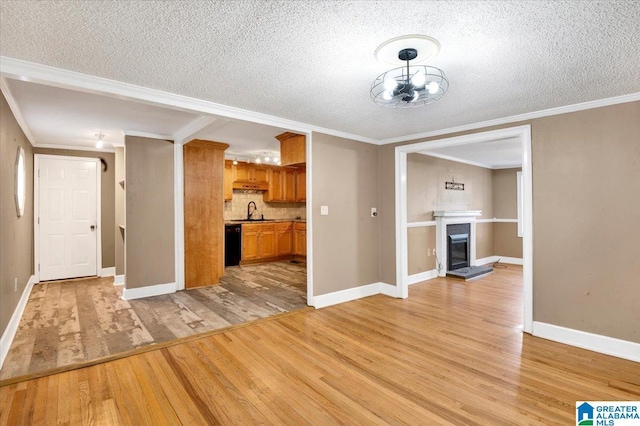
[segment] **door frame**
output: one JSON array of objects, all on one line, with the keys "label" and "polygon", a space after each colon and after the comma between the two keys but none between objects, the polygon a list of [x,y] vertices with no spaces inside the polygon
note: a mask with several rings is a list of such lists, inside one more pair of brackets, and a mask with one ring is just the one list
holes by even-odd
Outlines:
[{"label": "door frame", "polygon": [[97,215],[96,220],[97,233],[96,250],[96,276],[101,276],[102,266],[101,233],[102,235],[101,210],[101,166],[99,158],[69,156],[46,154],[36,154],[34,156],[34,209],[33,213],[34,223],[34,262],[33,267],[35,279],[35,283],[40,283],[40,277],[39,265],[40,261],[40,238],[39,215],[39,198],[40,194],[39,189],[39,177],[40,159],[58,159],[77,161],[88,161],[96,164],[96,211]]},{"label": "door frame", "polygon": [[523,202],[524,206],[523,219],[524,232],[523,237],[523,331],[531,335],[533,326],[533,255],[532,184],[531,131],[531,125],[525,125],[490,131],[478,132],[460,136],[445,138],[395,147],[395,163],[396,243],[396,270],[397,298],[408,298],[408,231],[407,208],[407,154],[428,149],[471,144],[514,137],[519,138],[522,143]]}]

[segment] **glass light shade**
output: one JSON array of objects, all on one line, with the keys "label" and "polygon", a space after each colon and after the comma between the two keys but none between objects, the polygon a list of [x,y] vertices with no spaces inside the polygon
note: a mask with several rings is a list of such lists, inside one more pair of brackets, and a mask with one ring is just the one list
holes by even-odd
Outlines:
[{"label": "glass light shade", "polygon": [[421,87],[425,85],[426,79],[426,77],[423,69],[421,67],[413,76],[411,79],[412,84],[417,87]]},{"label": "glass light shade", "polygon": [[[423,65],[410,65],[408,70],[406,66],[392,69],[378,76],[371,85],[370,95],[373,101],[379,105],[397,108],[409,108],[427,105],[437,101],[446,93],[449,83],[443,71],[439,68]],[[387,88],[389,80],[396,83],[392,89]]]}]

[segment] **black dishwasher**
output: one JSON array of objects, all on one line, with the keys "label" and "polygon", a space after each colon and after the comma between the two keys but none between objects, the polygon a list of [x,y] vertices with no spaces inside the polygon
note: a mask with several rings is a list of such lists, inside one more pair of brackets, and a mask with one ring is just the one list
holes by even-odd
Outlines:
[{"label": "black dishwasher", "polygon": [[241,224],[227,224],[225,227],[225,266],[232,266],[239,265],[241,258]]}]

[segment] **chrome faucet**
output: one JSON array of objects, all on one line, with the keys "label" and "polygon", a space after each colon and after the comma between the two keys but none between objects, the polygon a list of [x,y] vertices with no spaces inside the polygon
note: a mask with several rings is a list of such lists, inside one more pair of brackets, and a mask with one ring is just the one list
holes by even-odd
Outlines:
[{"label": "chrome faucet", "polygon": [[[248,204],[247,209],[247,220],[252,220],[252,215],[258,210],[254,201],[250,201]],[[250,208],[253,203],[253,205],[254,209],[252,213],[250,210]]]}]

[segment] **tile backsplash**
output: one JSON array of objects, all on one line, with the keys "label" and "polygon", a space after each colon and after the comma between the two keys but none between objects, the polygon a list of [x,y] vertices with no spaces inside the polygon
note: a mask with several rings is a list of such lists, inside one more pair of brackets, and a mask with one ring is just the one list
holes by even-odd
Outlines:
[{"label": "tile backsplash", "polygon": [[255,218],[264,215],[264,219],[294,219],[298,217],[306,219],[306,203],[265,203],[263,200],[263,193],[245,193],[241,191],[234,191],[232,201],[226,201],[224,208],[224,220],[239,220],[246,219],[247,215],[247,206],[250,201],[254,201],[257,207],[257,211],[253,217]]}]

